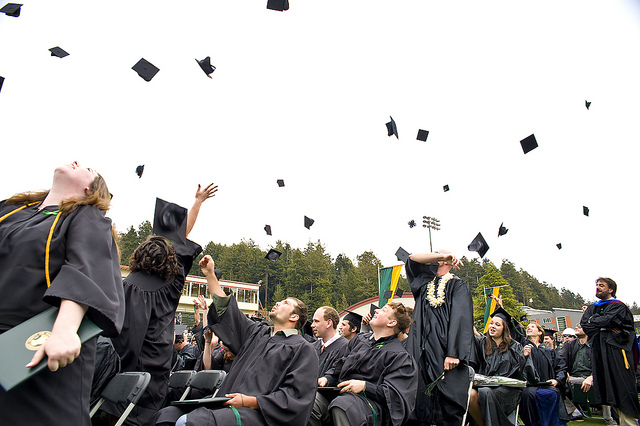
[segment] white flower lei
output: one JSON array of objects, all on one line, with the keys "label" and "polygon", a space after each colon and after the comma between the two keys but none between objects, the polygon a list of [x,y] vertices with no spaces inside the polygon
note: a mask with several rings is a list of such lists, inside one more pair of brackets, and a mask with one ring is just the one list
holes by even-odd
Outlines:
[{"label": "white flower lei", "polygon": [[452,277],[453,279],[453,275],[449,272],[441,277],[438,285],[437,294],[437,299],[435,296],[435,281],[437,278],[436,276],[432,281],[428,283],[427,290],[427,296],[426,298],[430,305],[435,308],[443,304],[445,300],[445,290],[446,284]]}]

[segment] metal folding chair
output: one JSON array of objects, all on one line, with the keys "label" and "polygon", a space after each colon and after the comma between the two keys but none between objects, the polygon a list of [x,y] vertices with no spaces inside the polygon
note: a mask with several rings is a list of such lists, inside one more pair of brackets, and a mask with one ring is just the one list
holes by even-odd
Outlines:
[{"label": "metal folding chair", "polygon": [[190,390],[188,386],[190,383],[193,377],[197,374],[196,371],[190,370],[183,370],[172,373],[169,379],[169,393],[172,393],[172,391],[177,391],[182,392],[179,400],[181,401],[185,399]]},{"label": "metal folding chair", "polygon": [[196,374],[191,380],[184,394],[183,393],[184,398],[193,390],[197,390],[201,391],[200,393],[208,395],[211,394],[215,397],[221,385],[226,377],[226,372],[223,370],[204,370],[196,373]]},{"label": "metal folding chair", "polygon": [[149,373],[145,372],[124,372],[116,375],[108,384],[102,392],[100,398],[90,410],[90,416],[93,417],[105,400],[109,401],[116,404],[121,403],[129,403],[127,407],[118,420],[115,426],[121,426],[146,389],[150,381],[151,377]]}]

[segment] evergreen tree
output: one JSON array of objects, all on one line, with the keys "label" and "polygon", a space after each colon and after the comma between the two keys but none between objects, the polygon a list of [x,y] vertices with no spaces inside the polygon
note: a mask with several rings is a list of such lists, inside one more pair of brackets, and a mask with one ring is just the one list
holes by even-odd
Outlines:
[{"label": "evergreen tree", "polygon": [[505,309],[513,318],[518,319],[524,314],[521,303],[517,301],[508,283],[493,264],[487,263],[486,268],[487,272],[482,277],[478,286],[477,286],[473,300],[474,310],[474,324],[479,332],[482,332],[484,328],[484,316],[486,304],[491,300],[485,300],[484,289],[488,288],[501,286],[499,293],[502,297],[503,304]]}]

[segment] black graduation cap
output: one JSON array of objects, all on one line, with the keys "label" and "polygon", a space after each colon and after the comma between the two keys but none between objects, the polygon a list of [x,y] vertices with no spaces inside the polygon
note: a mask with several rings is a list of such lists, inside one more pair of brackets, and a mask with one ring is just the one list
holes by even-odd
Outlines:
[{"label": "black graduation cap", "polygon": [[562,249],[562,245],[563,244],[559,243],[557,244],[556,245],[556,246],[559,250]]},{"label": "black graduation cap", "polygon": [[392,117],[390,116],[391,121],[387,123],[386,122],[386,126],[388,131],[388,136],[390,136],[395,135],[398,140],[399,138],[396,124]]},{"label": "black graduation cap", "polygon": [[399,298],[401,298],[403,296],[404,292],[402,289],[398,288],[397,288],[395,292],[395,296]]},{"label": "black graduation cap", "polygon": [[549,329],[543,328],[544,332],[545,335],[550,337],[554,337],[554,335],[556,332],[556,330]]},{"label": "black graduation cap", "polygon": [[408,224],[410,228],[412,228],[416,226],[415,219],[414,221],[413,219],[409,221]]},{"label": "black graduation cap", "polygon": [[63,58],[70,55],[66,51],[59,47],[54,47],[49,49],[50,53],[51,51],[51,56],[60,57],[58,58]]},{"label": "black graduation cap", "polygon": [[480,232],[479,232],[472,242],[468,245],[468,250],[478,252],[482,259],[485,255],[489,248],[488,244]]},{"label": "black graduation cap", "polygon": [[386,290],[384,294],[383,295],[383,299],[390,299],[392,297],[393,293],[391,290]]},{"label": "black graduation cap", "polygon": [[351,311],[346,311],[348,312],[344,318],[344,320],[347,320],[352,326],[356,326],[359,330],[360,329],[362,320],[362,315],[356,313]]},{"label": "black graduation cap", "polygon": [[272,235],[271,226],[267,224],[268,225],[265,225],[264,229],[267,235],[271,236]]},{"label": "black graduation cap", "polygon": [[583,206],[583,213],[585,216],[589,216],[589,208],[587,206]]},{"label": "black graduation cap", "polygon": [[159,69],[142,57],[132,68],[133,70],[137,72],[139,76],[148,82],[159,72]]},{"label": "black graduation cap", "polygon": [[313,221],[315,220],[310,218],[305,215],[304,218],[304,225],[308,230],[313,225],[315,221]]},{"label": "black graduation cap", "polygon": [[140,179],[144,171],[144,165],[140,165],[136,167],[136,174],[137,174]]},{"label": "black graduation cap", "polygon": [[401,247],[399,247],[395,254],[398,260],[404,263],[406,263],[406,262],[410,255],[410,253],[409,253]]},{"label": "black graduation cap", "polygon": [[1,91],[3,83],[4,83],[5,78],[1,76],[0,77],[0,91]]},{"label": "black graduation cap", "polygon": [[303,327],[303,331],[304,335],[314,336],[313,328],[311,326],[311,321],[307,321],[304,325]]},{"label": "black graduation cap", "polygon": [[268,0],[267,5],[267,9],[272,10],[280,11],[284,11],[289,9],[289,4],[288,0]]},{"label": "black graduation cap", "polygon": [[379,307],[374,304],[371,304],[370,307],[370,312],[372,319],[375,314],[375,310],[380,309]]},{"label": "black graduation cap", "polygon": [[284,181],[283,179],[279,179],[278,178],[277,183],[279,187],[283,187],[285,186]]},{"label": "black graduation cap", "polygon": [[214,273],[216,277],[217,280],[220,280],[222,276],[222,271],[219,269],[214,269]]},{"label": "black graduation cap", "polygon": [[505,310],[502,307],[498,306],[490,316],[491,317],[497,317],[502,319],[507,325],[510,331],[513,331],[512,328],[513,327],[512,322],[512,318],[510,314]]},{"label": "black graduation cap", "polygon": [[428,137],[429,131],[419,129],[417,136],[417,140],[424,141],[426,141]]},{"label": "black graduation cap", "polygon": [[274,249],[270,249],[268,253],[266,254],[265,259],[271,260],[273,262],[277,262],[279,258],[282,253]]},{"label": "black graduation cap", "polygon": [[592,102],[588,102],[590,101],[585,100],[585,105],[587,110],[589,110],[591,103]]},{"label": "black graduation cap", "polygon": [[205,74],[210,78],[213,78],[209,75],[214,72],[216,68],[215,67],[211,65],[209,56],[202,60],[195,59]]},{"label": "black graduation cap", "polygon": [[22,4],[10,3],[8,3],[0,9],[0,13],[4,13],[8,16],[14,17],[18,17],[20,16],[21,8]]},{"label": "black graduation cap", "polygon": [[520,143],[524,152],[524,154],[526,154],[534,149],[538,147],[538,144],[534,135],[535,134],[531,134],[531,135],[520,141]]},{"label": "black graduation cap", "polygon": [[186,244],[187,209],[173,203],[168,202],[157,197],[154,216],[153,230],[154,234],[162,236],[175,243],[179,243]]},{"label": "black graduation cap", "polygon": [[444,192],[448,192],[450,189],[449,185],[448,184],[443,186],[443,190]]},{"label": "black graduation cap", "polygon": [[499,229],[498,237],[502,236],[507,234],[508,230],[506,227],[505,228],[502,222]]}]

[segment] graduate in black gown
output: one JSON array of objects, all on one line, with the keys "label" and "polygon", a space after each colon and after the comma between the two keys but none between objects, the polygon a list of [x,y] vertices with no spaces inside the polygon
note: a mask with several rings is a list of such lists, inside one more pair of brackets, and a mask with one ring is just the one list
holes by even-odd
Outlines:
[{"label": "graduate in black gown", "polygon": [[[512,339],[518,341],[523,347],[524,354],[527,359],[527,368],[525,368],[525,378],[528,384],[523,390],[519,415],[525,425],[536,424],[540,422],[549,422],[553,424],[564,423],[570,420],[563,402],[563,396],[567,375],[567,369],[565,361],[558,355],[556,351],[545,345],[543,341],[545,334],[543,327],[535,322],[529,323],[525,329],[509,315],[511,325],[510,329]],[[492,295],[496,300],[499,306],[503,309],[502,296],[496,297]]]},{"label": "graduate in black gown", "polygon": [[[477,374],[485,376],[498,376],[524,380],[524,370],[526,361],[523,352],[523,347],[517,342],[511,339],[510,326],[511,320],[503,309],[499,308],[492,315],[487,333],[475,337],[475,358],[473,363]],[[502,386],[481,386],[472,388],[469,406],[469,414],[478,426],[506,426],[514,424],[507,418],[518,406],[522,392],[521,388]]]},{"label": "graduate in black gown", "polygon": [[[127,423],[134,425],[145,425],[157,411],[163,407],[168,388],[168,384],[174,341],[174,317],[187,275],[195,258],[202,250],[198,244],[186,239],[196,222],[202,203],[216,194],[218,186],[211,184],[204,188],[198,185],[193,206],[187,213],[185,243],[168,231],[167,236],[173,239],[173,245],[169,245],[163,236],[149,236],[146,241],[138,246],[129,260],[130,273],[123,281],[126,306],[126,313],[122,333],[116,338],[112,339],[114,346],[121,358],[121,371],[143,371],[151,373],[151,382],[127,419]],[[118,418],[126,408],[125,404],[116,405],[106,401],[100,409]],[[195,365],[196,357],[191,366]]]},{"label": "graduate in black gown", "polygon": [[[373,339],[351,339],[356,342],[350,353],[318,379],[319,391],[309,425],[333,424],[337,426],[348,425],[390,425],[399,426],[405,422],[414,409],[417,389],[417,366],[412,356],[406,351],[397,338],[397,334],[408,327],[411,320],[402,303],[392,302],[379,309],[369,323],[373,331]],[[329,394],[323,394],[321,387],[342,387],[340,394],[332,399]]]},{"label": "graduate in black gown", "polygon": [[82,167],[76,162],[55,168],[52,187],[49,191],[18,194],[0,204],[0,334],[53,306],[60,306],[51,336],[35,354],[30,366],[35,365],[46,352],[49,368],[7,392],[0,389],[0,423],[10,425],[51,425],[62,424],[89,425],[89,401],[94,368],[96,338],[82,344],[75,331],[85,315],[104,330],[103,335],[116,336],[121,329],[124,316],[124,302],[119,264],[119,257],[110,219],[105,216],[111,197],[103,178],[93,170]]},{"label": "graduate in black gown", "polygon": [[314,349],[299,333],[307,318],[307,307],[296,298],[288,298],[276,304],[269,314],[274,326],[272,335],[269,325],[253,321],[240,311],[234,296],[226,296],[213,273],[214,263],[211,257],[207,255],[199,262],[209,285],[209,290],[213,298],[213,306],[209,309],[208,322],[214,333],[237,355],[233,364],[217,395],[233,398],[220,409],[199,408],[182,417],[183,411],[175,407],[167,407],[157,414],[152,424],[185,424],[189,426],[224,426],[238,424],[237,417],[243,425],[298,426],[306,425],[312,408],[316,388],[318,359]]},{"label": "graduate in black gown", "polygon": [[312,344],[316,350],[319,360],[319,366],[318,377],[322,377],[327,370],[332,367],[334,363],[346,355],[349,341],[337,332],[337,328],[339,320],[338,312],[333,308],[328,306],[324,306],[317,309],[313,316],[312,327],[315,336],[318,340]]},{"label": "graduate in black gown", "polygon": [[[467,285],[459,278],[449,272],[453,268],[459,268],[462,264],[452,253],[442,251],[438,253],[411,254],[405,265],[409,284],[416,302],[406,347],[416,360],[419,371],[419,380],[415,413],[410,424],[417,425],[462,425],[466,415],[473,371],[469,367],[469,362],[473,348],[473,311],[471,295]],[[432,395],[428,395],[426,391],[427,386],[439,378],[444,372],[444,376],[439,382]]]},{"label": "graduate in black gown", "polygon": [[637,425],[637,420],[640,416],[640,409],[636,388],[634,355],[632,350],[635,343],[635,333],[633,316],[625,304],[616,298],[617,283],[609,278],[599,278],[596,282],[596,296],[599,300],[585,310],[580,323],[592,346],[593,385],[595,394],[596,403],[610,405],[618,412],[621,425]]}]

